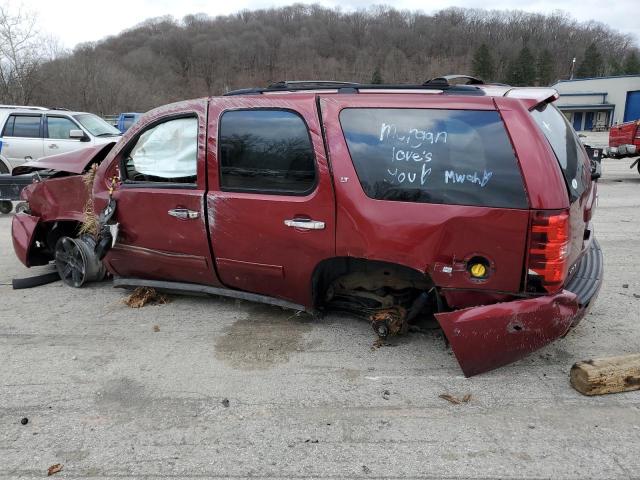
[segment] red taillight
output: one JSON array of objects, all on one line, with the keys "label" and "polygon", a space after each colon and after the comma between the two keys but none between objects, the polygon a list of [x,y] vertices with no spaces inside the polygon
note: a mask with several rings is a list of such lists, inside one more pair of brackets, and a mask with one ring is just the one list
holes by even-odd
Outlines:
[{"label": "red taillight", "polygon": [[537,211],[533,212],[531,225],[528,276],[528,287],[540,287],[548,292],[557,292],[563,285],[567,276],[570,241],[569,212],[564,210],[559,211]]}]

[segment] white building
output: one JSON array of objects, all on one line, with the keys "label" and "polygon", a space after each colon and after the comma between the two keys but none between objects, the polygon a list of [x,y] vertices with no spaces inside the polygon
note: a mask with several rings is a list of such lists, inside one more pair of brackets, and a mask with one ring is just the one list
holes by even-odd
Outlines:
[{"label": "white building", "polygon": [[560,99],[555,103],[558,107],[567,117],[573,125],[575,130],[584,131],[603,130],[617,123],[640,119],[640,75],[624,75],[618,76],[590,78],[567,80],[561,80],[553,86],[560,94]]}]

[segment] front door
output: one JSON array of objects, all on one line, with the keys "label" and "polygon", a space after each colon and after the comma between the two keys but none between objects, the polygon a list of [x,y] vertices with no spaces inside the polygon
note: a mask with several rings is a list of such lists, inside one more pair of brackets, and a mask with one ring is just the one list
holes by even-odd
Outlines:
[{"label": "front door", "polygon": [[206,217],[203,202],[206,187],[205,174],[206,150],[206,99],[182,104],[182,108],[160,117],[151,116],[147,121],[116,154],[106,174],[107,183],[119,170],[121,183],[116,187],[113,196],[117,203],[116,220],[121,225],[117,242],[105,259],[112,270],[120,277],[151,279],[175,282],[218,285],[211,259],[206,227]]},{"label": "front door", "polygon": [[304,99],[298,98],[295,103],[277,98],[253,97],[250,109],[232,98],[211,99],[209,114],[209,132],[218,132],[218,138],[210,146],[208,209],[211,237],[219,277],[226,286],[251,292],[285,299],[301,305],[312,306],[312,274],[319,262],[335,255],[335,213],[334,194],[314,97],[310,95]]},{"label": "front door", "polygon": [[90,145],[89,143],[83,142],[79,139],[70,137],[71,130],[82,130],[80,126],[66,116],[54,115],[48,115],[45,117],[44,154],[46,156],[70,152]]}]

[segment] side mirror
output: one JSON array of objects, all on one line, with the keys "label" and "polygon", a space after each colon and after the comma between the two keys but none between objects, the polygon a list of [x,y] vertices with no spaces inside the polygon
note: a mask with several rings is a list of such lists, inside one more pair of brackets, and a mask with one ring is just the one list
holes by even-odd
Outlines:
[{"label": "side mirror", "polygon": [[78,129],[73,129],[75,130],[70,130],[69,134],[69,138],[72,139],[77,139],[81,141],[89,141],[89,137],[82,130]]}]

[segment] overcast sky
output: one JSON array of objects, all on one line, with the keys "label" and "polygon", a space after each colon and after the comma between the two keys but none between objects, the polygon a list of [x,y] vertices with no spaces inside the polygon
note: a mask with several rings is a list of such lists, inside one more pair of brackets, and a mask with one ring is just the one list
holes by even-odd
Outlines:
[{"label": "overcast sky", "polygon": [[[330,7],[339,6],[344,10],[367,8],[372,2],[364,0],[319,0],[313,1],[247,0],[221,1],[200,0],[8,0],[9,5],[22,4],[30,10],[37,12],[41,29],[56,36],[66,48],[71,48],[81,42],[98,40],[131,27],[148,18],[170,14],[179,19],[188,14],[204,12],[212,16],[234,13],[240,10],[289,5],[293,3],[317,3]],[[377,2],[373,3],[387,4],[399,9],[421,10],[428,13],[452,6],[473,7],[492,9],[519,9],[534,12],[548,13],[558,9],[566,11],[579,21],[598,20],[623,32],[633,34],[637,44],[640,44],[639,0],[463,0],[440,0],[436,2],[428,0],[401,0]]]}]

